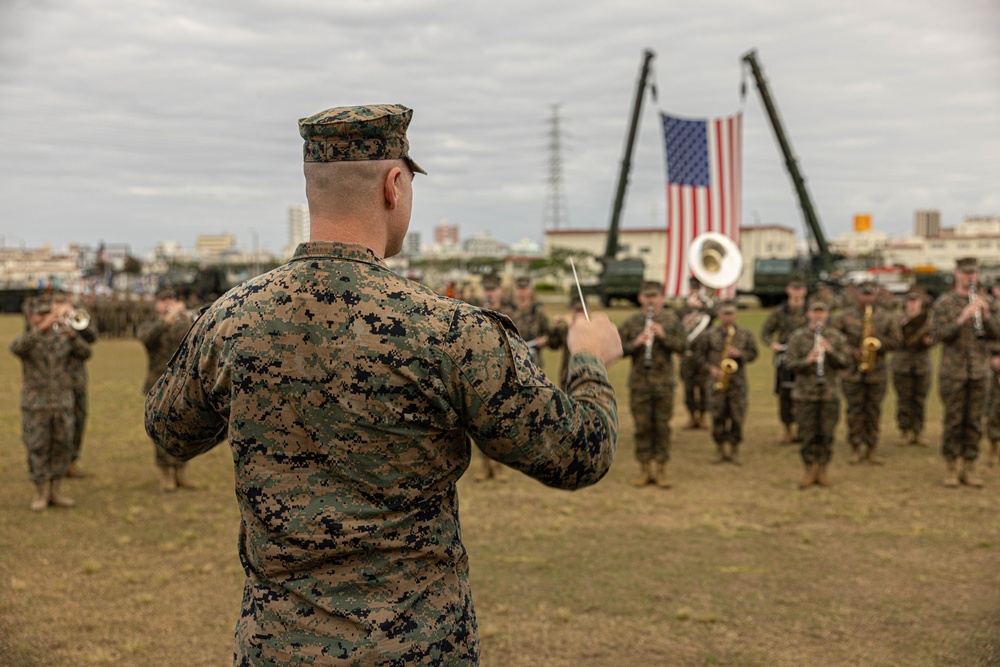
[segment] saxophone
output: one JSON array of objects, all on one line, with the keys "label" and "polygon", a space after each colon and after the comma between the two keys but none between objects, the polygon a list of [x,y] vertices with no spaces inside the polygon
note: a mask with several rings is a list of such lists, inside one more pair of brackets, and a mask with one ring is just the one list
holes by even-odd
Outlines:
[{"label": "saxophone", "polygon": [[738,368],[737,362],[729,356],[735,334],[735,326],[728,326],[727,335],[724,343],[720,365],[721,374],[714,386],[716,392],[721,393],[727,391],[732,374],[736,372]]},{"label": "saxophone", "polygon": [[870,304],[865,306],[863,331],[861,345],[861,360],[859,364],[859,371],[862,373],[869,373],[874,369],[876,361],[877,353],[881,348],[882,344],[880,340],[872,335],[873,333],[872,318],[873,308]]}]

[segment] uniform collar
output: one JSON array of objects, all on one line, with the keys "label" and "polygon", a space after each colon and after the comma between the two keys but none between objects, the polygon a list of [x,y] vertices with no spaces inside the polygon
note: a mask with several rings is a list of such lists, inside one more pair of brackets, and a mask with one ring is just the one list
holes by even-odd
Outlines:
[{"label": "uniform collar", "polygon": [[328,241],[311,241],[298,244],[291,261],[318,258],[326,258],[365,262],[387,268],[385,261],[370,249],[362,245]]}]

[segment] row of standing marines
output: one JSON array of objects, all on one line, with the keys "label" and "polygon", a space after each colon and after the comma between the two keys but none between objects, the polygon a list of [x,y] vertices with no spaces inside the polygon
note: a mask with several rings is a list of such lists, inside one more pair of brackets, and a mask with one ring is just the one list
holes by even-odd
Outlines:
[{"label": "row of standing marines", "polygon": [[[978,292],[978,261],[967,257],[956,262],[954,289],[934,301],[918,286],[906,292],[898,309],[895,298],[872,281],[863,283],[839,296],[823,286],[807,298],[807,283],[793,278],[787,285],[785,302],[770,313],[761,329],[761,342],[773,352],[778,415],[783,427],[782,443],[799,443],[804,472],[798,487],[828,486],[834,434],[844,399],[850,464],[884,465],[879,451],[881,407],[891,381],[897,397],[895,418],[902,446],[925,446],[926,403],[932,378],[931,347],[942,344],[938,384],[944,410],[941,452],[946,466],[945,487],[984,485],[975,469],[984,430],[990,442],[989,466],[1000,464],[1000,334],[996,317],[1000,296],[1000,278],[987,294]],[[736,322],[738,307],[733,299],[714,303],[696,278],[691,278],[689,297],[677,308],[666,307],[661,283],[645,282],[638,298],[640,309],[619,327],[625,355],[633,359],[629,380],[629,404],[635,426],[635,455],[641,468],[635,485],[672,486],[666,471],[670,456],[675,384],[674,357],[678,357],[689,429],[703,428],[707,416],[716,450],[715,463],[739,463],[749,391],[745,367],[759,356],[755,334]],[[536,354],[543,347],[558,349],[564,345],[567,319],[557,318],[550,324],[526,277],[517,280],[512,301],[507,301],[497,279],[486,277],[483,306],[507,313]],[[502,476],[502,466],[483,456],[478,481]],[[581,309],[579,297],[571,298],[571,309]]]},{"label": "row of standing marines", "polygon": [[[938,382],[945,415],[941,450],[946,464],[945,486],[983,486],[975,468],[984,429],[990,442],[989,465],[1000,463],[1000,336],[995,315],[1000,298],[1000,279],[989,294],[977,294],[978,265],[974,258],[957,262],[954,289],[932,303],[919,287],[905,294],[902,310],[871,281],[848,294],[837,318],[829,319],[839,297],[821,289],[808,298],[806,282],[792,279],[786,287],[787,301],[770,313],[761,330],[761,342],[773,351],[778,414],[783,427],[783,443],[799,443],[805,473],[798,486],[826,485],[841,397],[845,404],[850,463],[884,464],[879,454],[881,406],[891,380],[897,395],[896,419],[902,444],[927,446],[923,436],[932,369],[930,350],[935,343],[943,344]],[[736,301],[713,302],[693,277],[689,297],[677,308],[666,307],[661,283],[645,282],[638,297],[640,309],[619,327],[625,354],[633,359],[629,380],[629,404],[635,426],[635,455],[641,470],[634,484],[671,487],[667,471],[671,450],[675,384],[674,357],[678,357],[689,429],[703,428],[707,416],[716,450],[715,463],[739,463],[749,391],[745,366],[758,358],[755,334],[737,323]],[[23,438],[28,456],[29,479],[37,486],[31,509],[74,505],[59,484],[62,478],[84,476],[78,464],[88,410],[86,361],[97,338],[97,321],[78,329],[70,325],[70,315],[85,311],[66,294],[54,293],[33,298],[25,305],[26,329],[9,347],[25,364],[21,404]],[[509,299],[496,276],[486,276],[481,306],[510,316],[539,364],[542,348],[564,349],[569,319],[558,317],[550,322],[528,278],[519,278]],[[142,392],[149,391],[191,325],[191,312],[171,289],[158,292],[150,312],[134,329],[148,354],[148,370]],[[163,491],[195,487],[187,478],[184,463],[154,446]],[[477,481],[504,477],[503,466],[482,455]],[[582,310],[579,297],[573,297],[570,309]],[[566,358],[559,373],[565,384]]]}]

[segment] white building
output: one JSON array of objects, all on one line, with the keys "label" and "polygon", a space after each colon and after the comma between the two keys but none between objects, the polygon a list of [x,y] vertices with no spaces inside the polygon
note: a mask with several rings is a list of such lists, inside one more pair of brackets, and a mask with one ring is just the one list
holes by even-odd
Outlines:
[{"label": "white building", "polygon": [[288,211],[288,244],[283,252],[284,256],[291,257],[299,244],[310,240],[310,217],[308,205],[303,204],[289,206]]}]

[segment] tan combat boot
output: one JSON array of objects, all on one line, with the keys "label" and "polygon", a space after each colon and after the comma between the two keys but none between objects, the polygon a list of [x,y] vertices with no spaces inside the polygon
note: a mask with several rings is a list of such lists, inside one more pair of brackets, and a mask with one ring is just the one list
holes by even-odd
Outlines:
[{"label": "tan combat boot", "polygon": [[671,484],[666,474],[667,462],[659,462],[656,464],[655,483],[659,488],[667,489],[671,488]]},{"label": "tan combat boot", "polygon": [[953,488],[959,486],[958,463],[956,459],[946,459],[946,467],[947,471],[946,476],[942,483],[946,487]]},{"label": "tan combat boot", "polygon": [[633,481],[633,485],[637,487],[642,487],[655,482],[652,472],[652,463],[648,461],[640,462],[640,473]]},{"label": "tan combat boot", "polygon": [[921,438],[921,434],[916,431],[911,432],[911,437],[910,444],[914,446],[927,447],[927,443]]},{"label": "tan combat boot", "polygon": [[865,459],[869,463],[873,465],[884,465],[885,461],[880,457],[875,454],[876,447],[873,445],[868,447],[866,452]]},{"label": "tan combat boot", "polygon": [[852,444],[852,453],[848,460],[848,464],[854,465],[860,463],[862,459],[862,454],[859,445]]},{"label": "tan combat boot", "polygon": [[802,443],[803,439],[798,427],[796,423],[791,426],[793,435],[792,438],[792,443]]},{"label": "tan combat boot", "polygon": [[86,475],[75,461],[73,461],[68,465],[67,469],[66,476],[70,478],[81,478],[86,477]]},{"label": "tan combat boot", "polygon": [[689,419],[687,423],[684,427],[686,430],[696,429],[699,427],[695,412],[689,412]]},{"label": "tan combat boot", "polygon": [[996,440],[990,440],[990,454],[988,460],[988,465],[991,467],[1000,463],[1000,441]]},{"label": "tan combat boot", "polygon": [[901,430],[899,438],[899,446],[908,446],[913,444],[913,440],[914,432],[907,430]]},{"label": "tan combat boot", "polygon": [[741,461],[739,453],[739,443],[732,443],[729,458],[730,462],[736,465],[741,465]]},{"label": "tan combat boot", "polygon": [[174,466],[159,465],[161,473],[161,480],[160,487],[162,492],[174,492],[177,488],[177,483]]},{"label": "tan combat boot", "polygon": [[75,506],[75,501],[71,498],[61,493],[60,490],[61,480],[57,479],[52,479],[50,482],[50,489],[49,504],[53,506],[67,508]]},{"label": "tan combat boot", "polygon": [[780,441],[781,444],[790,444],[794,442],[794,436],[792,426],[792,424],[785,423],[787,424],[783,424],[784,428],[784,433]]},{"label": "tan combat boot", "polygon": [[819,464],[813,463],[813,464],[804,464],[804,475],[798,484],[799,489],[805,489],[817,482],[819,471]]},{"label": "tan combat boot", "polygon": [[719,464],[724,462],[729,459],[725,451],[725,443],[718,443],[716,446],[716,452],[715,456],[710,463]]},{"label": "tan combat boot", "polygon": [[705,415],[703,411],[699,411],[695,413],[696,415],[696,424],[695,428],[701,429],[705,427]]},{"label": "tan combat boot", "polygon": [[186,477],[185,466],[182,465],[174,467],[174,475],[177,488],[183,488],[194,489],[198,487]]},{"label": "tan combat boot", "polygon": [[831,486],[831,482],[827,475],[827,464],[820,464],[817,472],[816,479],[815,483],[822,487],[827,487]]},{"label": "tan combat boot", "polygon": [[36,490],[35,495],[32,500],[30,505],[30,509],[36,512],[45,510],[48,507],[50,499],[50,486],[49,481],[35,484]]},{"label": "tan combat boot", "polygon": [[976,475],[976,462],[973,460],[965,460],[959,478],[960,482],[974,488],[983,488],[983,480]]}]

